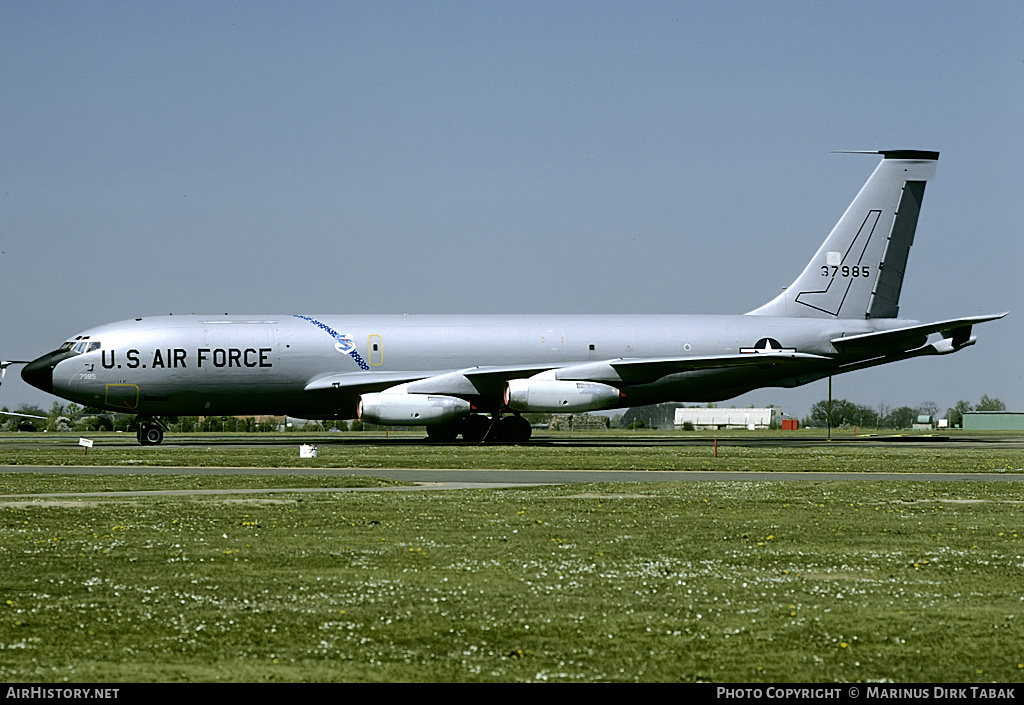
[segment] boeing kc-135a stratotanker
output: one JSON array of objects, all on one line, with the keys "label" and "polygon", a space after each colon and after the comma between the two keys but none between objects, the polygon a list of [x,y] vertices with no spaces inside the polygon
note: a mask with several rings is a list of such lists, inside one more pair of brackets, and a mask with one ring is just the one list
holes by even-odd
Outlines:
[{"label": "boeing kc-135a stratotanker", "polygon": [[526,441],[532,432],[523,412],[583,412],[674,401],[699,402],[724,400],[761,387],[795,387],[834,375],[916,357],[952,353],[975,343],[971,326],[1003,317],[1004,313],[924,323],[898,318],[898,302],[926,183],[934,174],[939,153],[909,150],[871,151],[883,159],[798,278],[771,301],[743,315],[329,315],[171,316],[138,318],[88,329],[25,366],[21,376],[32,386],[86,406],[138,415],[140,443],[159,444],[164,436],[161,416],[285,414],[310,419],[358,417],[378,425],[424,425],[430,439]]}]

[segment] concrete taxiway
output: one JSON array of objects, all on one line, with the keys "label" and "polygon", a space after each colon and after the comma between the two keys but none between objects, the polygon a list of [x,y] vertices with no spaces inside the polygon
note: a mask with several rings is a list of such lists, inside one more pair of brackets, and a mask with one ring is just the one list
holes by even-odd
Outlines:
[{"label": "concrete taxiway", "polygon": [[563,485],[605,483],[715,482],[801,482],[824,483],[859,481],[935,482],[1024,482],[1024,473],[895,473],[666,471],[606,471],[415,469],[307,468],[238,468],[180,467],[176,468],[39,466],[0,466],[0,473],[103,475],[242,475],[365,476],[391,479],[415,484],[400,487],[378,488],[283,488],[244,490],[218,489],[197,489],[4,495],[0,498],[25,499],[33,497],[181,495],[352,492],[397,492],[423,490],[490,489],[548,485]]}]

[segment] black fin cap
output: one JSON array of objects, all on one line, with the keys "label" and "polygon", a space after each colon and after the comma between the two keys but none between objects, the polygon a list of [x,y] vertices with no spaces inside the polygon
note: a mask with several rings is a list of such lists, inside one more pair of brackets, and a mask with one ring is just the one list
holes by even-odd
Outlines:
[{"label": "black fin cap", "polygon": [[913,150],[882,150],[879,152],[886,159],[906,159],[929,160],[938,160],[940,152]]}]

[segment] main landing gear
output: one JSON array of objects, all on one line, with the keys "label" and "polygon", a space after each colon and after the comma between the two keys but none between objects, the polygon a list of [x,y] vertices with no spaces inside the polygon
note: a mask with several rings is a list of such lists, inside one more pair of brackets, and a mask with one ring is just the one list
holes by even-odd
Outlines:
[{"label": "main landing gear", "polygon": [[499,418],[500,414],[496,412],[491,417],[481,414],[472,414],[456,421],[426,427],[428,438],[433,441],[442,442],[453,442],[460,434],[464,441],[475,443],[485,442],[510,443],[528,442],[532,434],[532,428],[529,422],[518,414],[507,415]]},{"label": "main landing gear", "polygon": [[137,432],[137,436],[138,442],[142,445],[159,445],[164,440],[164,430],[160,424],[154,419],[144,419],[140,417]]}]

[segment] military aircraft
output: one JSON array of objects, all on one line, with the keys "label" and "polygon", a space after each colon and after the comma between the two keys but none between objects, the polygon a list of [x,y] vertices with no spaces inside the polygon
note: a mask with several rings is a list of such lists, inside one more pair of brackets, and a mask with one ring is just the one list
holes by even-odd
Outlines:
[{"label": "military aircraft", "polygon": [[743,315],[241,315],[143,317],[88,329],[26,365],[21,374],[30,385],[83,405],[139,415],[139,442],[158,445],[164,438],[161,416],[285,414],[310,419],[357,417],[380,425],[424,425],[430,439],[527,441],[531,432],[523,412],[583,412],[674,401],[699,402],[724,400],[760,387],[797,387],[829,376],[921,356],[950,354],[975,343],[972,326],[1003,317],[1005,313],[924,323],[898,318],[898,301],[926,183],[934,174],[939,153],[913,150],[866,151],[883,159],[798,278],[771,301]]},{"label": "military aircraft", "polygon": [[[35,418],[44,419],[48,417],[27,413],[11,412],[3,410],[0,410],[0,415],[17,417],[23,421],[27,418]],[[11,360],[13,361],[0,361],[0,385],[5,376],[8,367],[14,364],[27,364],[28,361]],[[18,428],[22,428],[20,424]],[[34,429],[34,426],[30,427]]]}]

